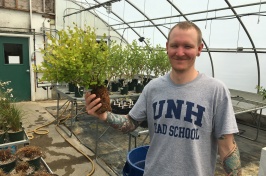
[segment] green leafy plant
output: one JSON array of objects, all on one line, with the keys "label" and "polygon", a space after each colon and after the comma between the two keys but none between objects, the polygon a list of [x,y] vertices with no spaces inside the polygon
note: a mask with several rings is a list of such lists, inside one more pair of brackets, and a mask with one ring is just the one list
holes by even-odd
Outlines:
[{"label": "green leafy plant", "polygon": [[266,89],[264,87],[260,86],[256,86],[256,88],[258,91],[260,95],[262,95],[264,101],[266,98]]},{"label": "green leafy plant", "polygon": [[0,130],[6,131],[6,130],[19,131],[22,129],[22,119],[24,115],[25,115],[23,110],[14,103],[12,92],[13,88],[9,88],[10,81],[5,81],[7,82],[0,82],[0,126]]},{"label": "green leafy plant", "polygon": [[62,30],[57,33],[57,37],[48,34],[48,42],[45,48],[40,50],[42,51],[44,61],[39,65],[35,67],[35,71],[43,74],[39,81],[59,82],[74,83],[72,84],[88,87],[95,85],[104,85],[104,81],[106,80],[106,68],[105,68],[108,64],[108,54],[109,52],[107,44],[105,41],[106,36],[104,35],[100,41],[97,41],[97,36],[95,32],[87,25],[83,30],[75,25],[74,29],[69,28],[66,30]]},{"label": "green leafy plant", "polygon": [[24,111],[15,104],[11,104],[10,107],[6,113],[8,113],[6,117],[7,121],[8,128],[13,131],[16,132],[22,130],[22,120],[25,113]]}]

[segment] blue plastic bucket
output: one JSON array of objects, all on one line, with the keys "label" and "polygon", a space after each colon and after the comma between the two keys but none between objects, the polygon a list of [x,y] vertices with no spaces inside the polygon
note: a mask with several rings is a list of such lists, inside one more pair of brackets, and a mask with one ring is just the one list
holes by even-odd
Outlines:
[{"label": "blue plastic bucket", "polygon": [[147,153],[149,146],[140,146],[142,147],[138,147],[130,151],[129,152],[127,155],[127,160],[123,169],[123,176],[142,176],[144,172],[145,162]]}]

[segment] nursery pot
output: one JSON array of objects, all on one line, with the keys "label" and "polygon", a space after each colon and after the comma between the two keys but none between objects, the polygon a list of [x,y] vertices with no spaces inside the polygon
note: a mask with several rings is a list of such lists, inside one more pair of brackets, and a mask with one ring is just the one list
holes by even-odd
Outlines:
[{"label": "nursery pot", "polygon": [[113,92],[117,92],[119,87],[119,83],[115,82],[112,82],[111,87],[111,91]]},{"label": "nursery pot", "polygon": [[138,83],[136,87],[136,93],[141,93],[144,87],[144,85]]},{"label": "nursery pot", "polygon": [[134,84],[135,87],[138,83],[138,79],[132,79],[132,83]]},{"label": "nursery pot", "polygon": [[37,157],[37,158],[30,160],[26,161],[30,164],[29,165],[34,167],[36,172],[36,170],[39,170],[41,163],[41,157]]},{"label": "nursery pot", "polygon": [[16,165],[16,160],[15,158],[13,162],[12,160],[12,162],[0,165],[0,169],[1,169],[6,173],[8,173],[14,169]]},{"label": "nursery pot", "polygon": [[133,82],[128,82],[128,91],[133,91],[135,87],[135,83],[132,81]]},{"label": "nursery pot", "polygon": [[76,85],[75,90],[75,97],[83,97],[84,91],[84,87],[77,87]]},{"label": "nursery pot", "polygon": [[149,146],[143,146],[136,148],[130,151],[127,155],[127,160],[123,169],[123,176],[142,176],[144,172],[145,164],[146,157]]},{"label": "nursery pot", "polygon": [[69,92],[74,92],[75,90],[75,84],[71,83],[69,83],[68,86]]},{"label": "nursery pot", "polygon": [[24,130],[20,130],[22,131],[12,132],[14,131],[8,131],[8,134],[9,142],[12,142],[24,140]]},{"label": "nursery pot", "polygon": [[4,133],[0,133],[0,144],[3,144],[5,139],[5,133],[3,132]]},{"label": "nursery pot", "polygon": [[124,86],[126,87],[122,87],[120,90],[120,92],[123,96],[124,95],[128,94],[128,86]]}]

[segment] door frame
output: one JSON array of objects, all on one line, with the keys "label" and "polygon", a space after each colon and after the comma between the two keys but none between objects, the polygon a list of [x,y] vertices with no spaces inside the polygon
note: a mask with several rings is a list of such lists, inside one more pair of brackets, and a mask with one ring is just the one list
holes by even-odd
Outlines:
[{"label": "door frame", "polygon": [[33,37],[34,39],[33,35],[35,34],[28,34],[30,35],[23,34],[25,35],[21,34],[17,34],[5,33],[0,33],[0,36],[5,37],[19,37],[28,38],[28,42],[29,46],[28,45],[29,51],[29,59],[28,57],[30,72],[30,87],[31,91],[30,89],[31,95],[31,101],[35,101],[36,97],[35,93],[36,87],[34,76],[35,75],[33,71],[32,64],[36,64],[33,58],[34,48]]}]

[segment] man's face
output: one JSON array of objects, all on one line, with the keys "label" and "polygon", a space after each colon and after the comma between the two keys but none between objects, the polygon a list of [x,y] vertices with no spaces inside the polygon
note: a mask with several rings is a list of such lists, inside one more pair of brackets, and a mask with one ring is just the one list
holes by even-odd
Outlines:
[{"label": "man's face", "polygon": [[196,57],[200,55],[203,46],[202,42],[199,46],[198,41],[198,35],[195,29],[191,28],[192,29],[182,30],[177,27],[175,28],[174,28],[170,34],[169,39],[169,40],[166,44],[166,50],[167,50],[170,63],[173,69],[174,70],[178,72],[183,72],[194,68],[194,65]]}]

